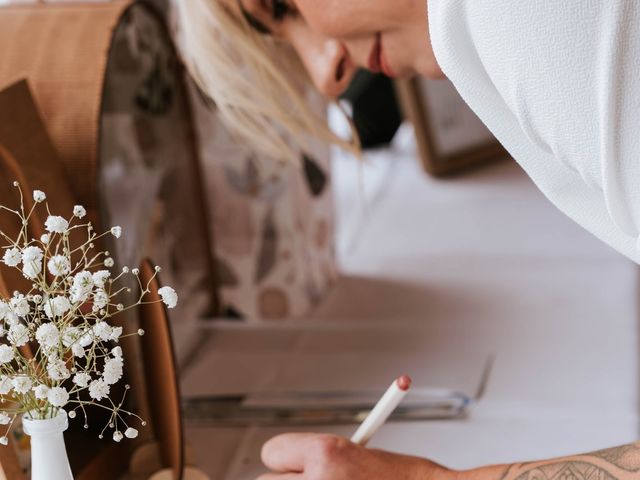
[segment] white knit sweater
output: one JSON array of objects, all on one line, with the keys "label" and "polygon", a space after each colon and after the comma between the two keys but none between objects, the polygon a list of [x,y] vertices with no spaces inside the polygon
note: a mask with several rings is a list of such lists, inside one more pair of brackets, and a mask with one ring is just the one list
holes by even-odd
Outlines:
[{"label": "white knit sweater", "polygon": [[562,211],[592,233],[636,262],[640,262],[640,0],[428,0],[429,25],[432,43],[439,65],[467,103],[520,164],[546,196]]}]

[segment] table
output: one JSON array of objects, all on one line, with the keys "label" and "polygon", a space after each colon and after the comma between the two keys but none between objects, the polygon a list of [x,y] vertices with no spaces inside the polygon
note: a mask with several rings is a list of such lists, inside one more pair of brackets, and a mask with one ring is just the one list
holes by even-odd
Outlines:
[{"label": "table", "polygon": [[[353,386],[377,386],[382,390],[399,371],[409,370],[423,382],[434,382],[443,386],[468,388],[478,376],[480,359],[491,353],[497,356],[485,397],[475,405],[467,420],[389,424],[374,439],[370,446],[425,456],[455,468],[468,468],[482,464],[535,459],[592,450],[636,440],[638,432],[638,362],[637,267],[579,229],[546,201],[515,164],[500,164],[453,182],[438,182],[421,175],[418,163],[406,156],[394,159],[394,171],[371,217],[359,231],[360,240],[341,253],[344,276],[310,322],[292,322],[266,327],[215,328],[203,354],[183,376],[184,393],[215,393],[290,387],[323,388]],[[226,429],[189,426],[188,437],[202,466],[216,479],[239,480],[254,478],[259,471],[258,450],[262,442],[282,429]],[[349,436],[354,427],[326,427],[319,429]]]}]

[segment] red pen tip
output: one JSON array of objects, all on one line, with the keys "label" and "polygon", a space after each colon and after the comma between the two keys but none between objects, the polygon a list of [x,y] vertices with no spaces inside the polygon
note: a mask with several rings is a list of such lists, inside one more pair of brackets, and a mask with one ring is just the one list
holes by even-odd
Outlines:
[{"label": "red pen tip", "polygon": [[412,381],[410,377],[406,375],[403,375],[396,380],[398,388],[404,391],[408,391],[411,385]]}]

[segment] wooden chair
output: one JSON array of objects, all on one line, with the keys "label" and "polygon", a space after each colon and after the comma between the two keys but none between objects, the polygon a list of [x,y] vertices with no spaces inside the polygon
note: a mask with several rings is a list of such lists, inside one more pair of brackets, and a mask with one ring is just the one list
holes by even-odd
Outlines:
[{"label": "wooden chair", "polygon": [[162,467],[173,469],[174,480],[182,480],[185,464],[184,436],[181,413],[179,388],[174,350],[169,320],[166,309],[158,293],[160,286],[158,275],[154,276],[154,267],[149,259],[145,259],[140,268],[140,280],[143,286],[149,285],[149,292],[143,298],[144,303],[140,308],[140,326],[145,332],[141,342],[146,381],[147,397],[153,399],[150,403],[151,420],[158,443]]}]

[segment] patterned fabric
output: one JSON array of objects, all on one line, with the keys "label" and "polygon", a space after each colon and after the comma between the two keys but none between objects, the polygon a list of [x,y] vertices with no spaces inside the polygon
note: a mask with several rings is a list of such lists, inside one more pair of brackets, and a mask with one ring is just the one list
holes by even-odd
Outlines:
[{"label": "patterned fabric", "polygon": [[[232,139],[226,128],[222,125],[214,107],[210,107],[193,88],[192,97],[208,196],[210,220],[214,238],[221,297],[226,315],[251,319],[277,319],[307,316],[315,305],[332,285],[336,277],[333,222],[333,203],[329,173],[330,169],[329,149],[325,146],[317,146],[308,155],[301,155],[301,168],[284,164],[252,152]],[[313,98],[323,108],[325,103]]]}]

